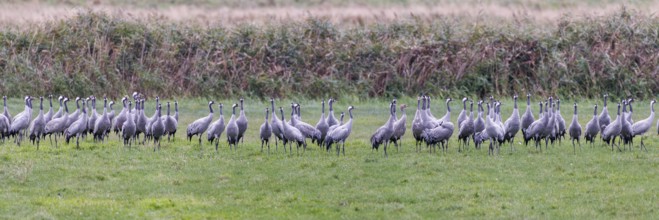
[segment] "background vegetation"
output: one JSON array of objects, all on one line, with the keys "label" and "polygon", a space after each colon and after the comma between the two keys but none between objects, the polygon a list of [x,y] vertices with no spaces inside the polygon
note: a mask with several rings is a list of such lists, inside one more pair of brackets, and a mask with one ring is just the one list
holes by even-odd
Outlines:
[{"label": "background vegetation", "polygon": [[130,19],[111,16],[103,13],[82,13],[69,19],[49,22],[25,30],[5,29],[0,31],[0,93],[15,96],[50,93],[71,95],[106,94],[114,97],[137,90],[164,96],[218,97],[233,96],[268,97],[316,97],[336,96],[379,97],[412,96],[421,92],[437,95],[508,95],[525,92],[566,96],[594,97],[606,91],[620,96],[651,97],[659,90],[659,79],[656,65],[659,61],[659,19],[622,8],[617,13],[605,16],[572,18],[568,16],[550,27],[521,19],[508,22],[482,22],[457,18],[415,19],[353,27],[336,25],[321,18],[315,18],[287,23],[274,23],[260,26],[245,24],[229,27],[161,23],[156,19]]}]

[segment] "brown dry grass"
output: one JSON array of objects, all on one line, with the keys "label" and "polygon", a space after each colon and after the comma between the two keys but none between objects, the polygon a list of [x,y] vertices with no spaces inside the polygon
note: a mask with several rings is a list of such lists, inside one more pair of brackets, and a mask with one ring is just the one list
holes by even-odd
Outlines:
[{"label": "brown dry grass", "polygon": [[155,17],[179,23],[193,22],[202,25],[230,25],[246,23],[258,24],[315,17],[327,18],[335,24],[343,24],[360,25],[365,23],[382,22],[404,19],[431,19],[444,16],[493,21],[523,18],[527,21],[552,23],[565,15],[577,16],[611,14],[623,7],[650,14],[655,13],[659,7],[659,2],[628,5],[618,2],[594,6],[590,4],[577,4],[565,7],[545,8],[531,7],[522,5],[480,4],[471,2],[463,4],[455,3],[433,6],[418,5],[406,6],[384,6],[380,7],[368,6],[321,6],[299,7],[292,6],[274,7],[239,8],[221,7],[213,6],[205,7],[185,5],[177,5],[154,8],[101,5],[75,6],[60,4],[49,4],[30,2],[28,3],[0,4],[0,26],[24,27],[30,23],[42,23],[47,20],[68,18],[82,11],[104,12],[126,18],[142,18]]}]

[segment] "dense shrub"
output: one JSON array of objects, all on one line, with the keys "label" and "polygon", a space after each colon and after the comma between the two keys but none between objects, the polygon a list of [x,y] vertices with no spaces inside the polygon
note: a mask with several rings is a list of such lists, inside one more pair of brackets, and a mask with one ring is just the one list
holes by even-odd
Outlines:
[{"label": "dense shrub", "polygon": [[509,95],[529,92],[546,95],[593,97],[605,92],[621,96],[654,97],[659,88],[657,69],[659,62],[659,19],[624,10],[604,17],[567,18],[549,26],[511,21],[495,24],[467,22],[448,18],[438,18],[431,21],[421,19],[354,27],[337,26],[322,19],[312,19],[259,26],[243,25],[229,27],[174,24],[153,19],[129,20],[98,13],[83,13],[69,19],[38,25],[25,30],[0,30],[0,93],[15,96],[52,93],[74,95],[105,94],[116,97],[136,90],[163,96],[254,96],[259,97],[282,96],[318,97],[322,96],[391,97],[417,94],[423,92],[438,95]]}]

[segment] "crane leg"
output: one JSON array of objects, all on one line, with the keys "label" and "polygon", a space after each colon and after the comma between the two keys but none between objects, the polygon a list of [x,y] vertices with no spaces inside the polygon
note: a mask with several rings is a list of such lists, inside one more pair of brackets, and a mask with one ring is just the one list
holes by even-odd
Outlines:
[{"label": "crane leg", "polygon": [[345,141],[342,141],[342,151],[344,157],[345,155]]},{"label": "crane leg", "polygon": [[577,142],[580,147],[580,152],[582,149],[582,147],[580,143],[580,139],[577,139]]},{"label": "crane leg", "polygon": [[572,139],[573,149],[575,155],[576,153],[576,147],[574,142],[575,140],[576,139]]},{"label": "crane leg", "polygon": [[644,144],[644,140],[645,136],[642,136],[641,139],[640,148],[645,150],[647,153],[648,151],[645,145]]}]

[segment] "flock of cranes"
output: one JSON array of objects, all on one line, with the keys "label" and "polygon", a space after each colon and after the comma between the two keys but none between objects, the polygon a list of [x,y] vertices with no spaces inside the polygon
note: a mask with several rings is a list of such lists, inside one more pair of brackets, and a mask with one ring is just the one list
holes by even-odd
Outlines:
[{"label": "flock of cranes", "polygon": [[[514,96],[513,112],[507,120],[502,120],[500,102],[491,97],[486,101],[477,101],[477,116],[474,115],[474,100],[462,98],[462,108],[455,125],[451,120],[450,98],[446,99],[446,114],[439,119],[432,115],[430,97],[422,95],[417,98],[417,107],[411,126],[411,131],[416,143],[416,152],[421,151],[424,142],[430,152],[438,148],[447,152],[449,140],[457,129],[458,152],[463,151],[473,142],[476,148],[480,150],[482,142],[489,141],[488,155],[498,154],[501,146],[508,142],[513,152],[514,140],[520,131],[525,145],[533,141],[536,149],[542,151],[543,140],[545,149],[568,136],[576,154],[576,145],[581,146],[581,137],[593,145],[600,133],[601,140],[615,150],[632,149],[634,137],[641,136],[639,148],[647,150],[643,141],[654,121],[654,100],[650,102],[651,110],[649,117],[636,123],[632,119],[632,99],[624,99],[617,103],[616,118],[612,121],[607,109],[608,95],[604,95],[604,104],[601,113],[597,114],[598,106],[594,104],[592,119],[582,128],[578,121],[578,107],[576,102],[571,123],[567,124],[560,111],[560,101],[550,97],[538,103],[539,111],[536,119],[531,106],[530,93],[526,96],[526,111],[520,116],[517,103],[518,97]],[[52,95],[47,97],[50,107],[49,111],[44,113],[44,97],[39,97],[39,114],[32,120],[33,97],[24,97],[24,110],[13,117],[8,110],[6,97],[3,97],[5,111],[0,116],[0,135],[3,141],[11,136],[19,147],[25,136],[37,147],[47,135],[56,148],[58,137],[64,137],[67,143],[75,137],[78,148],[80,139],[91,133],[95,142],[106,141],[113,130],[122,139],[125,146],[153,141],[154,152],[160,148],[160,141],[166,136],[170,142],[175,136],[178,125],[178,102],[174,101],[174,115],[170,109],[170,102],[166,103],[167,113],[163,116],[161,100],[156,96],[155,112],[150,118],[145,115],[145,99],[138,93],[134,93],[131,101],[125,96],[121,101],[123,108],[115,117],[114,102],[103,97],[103,111],[100,115],[96,110],[96,97],[76,98],[76,110],[70,114],[68,106],[69,98],[59,96],[59,111],[54,112]],[[261,142],[261,152],[266,148],[270,154],[270,139],[274,136],[276,150],[280,141],[285,151],[292,153],[292,144],[296,145],[298,153],[300,148],[306,151],[307,139],[329,152],[335,144],[337,155],[345,154],[345,143],[352,131],[353,115],[353,106],[348,107],[349,120],[344,123],[345,112],[341,112],[339,121],[335,116],[333,105],[335,100],[330,98],[327,102],[330,111],[325,113],[325,99],[321,103],[321,116],[315,126],[301,120],[301,105],[291,102],[288,121],[282,107],[276,110],[274,99],[270,99],[270,108],[266,108],[264,120],[258,131]],[[209,114],[187,125],[186,134],[189,141],[196,135],[201,148],[203,133],[210,143],[214,144],[217,152],[222,133],[226,133],[226,139],[230,149],[237,149],[239,143],[243,143],[248,124],[244,109],[244,100],[240,99],[239,104],[232,104],[232,116],[225,125],[222,104],[218,104],[219,116],[214,122],[214,100],[208,103]],[[398,150],[407,128],[406,104],[397,105],[395,98],[389,105],[389,117],[385,124],[377,129],[370,139],[371,149],[377,151],[382,147],[386,158],[388,146],[393,143]],[[397,106],[403,114],[397,118]],[[240,107],[240,113],[236,113],[236,107]],[[659,121],[657,127],[659,135]]]},{"label": "flock of cranes", "polygon": [[[48,136],[52,144],[54,138],[54,146],[57,147],[59,137],[63,137],[68,144],[74,137],[76,141],[76,147],[79,147],[80,138],[86,138],[88,134],[93,136],[93,141],[98,142],[107,141],[112,130],[123,139],[123,143],[129,146],[140,141],[140,135],[144,134],[141,144],[145,143],[147,139],[154,141],[154,151],[159,148],[161,139],[165,136],[169,139],[175,136],[178,124],[178,103],[174,101],[176,113],[170,116],[170,102],[167,102],[167,115],[162,116],[162,106],[156,97],[156,111],[152,117],[146,117],[144,110],[144,101],[138,93],[134,93],[132,102],[126,96],[122,100],[123,108],[116,117],[113,108],[114,102],[103,97],[103,114],[96,113],[96,97],[92,96],[85,98],[76,97],[76,109],[73,113],[69,113],[68,103],[70,98],[60,96],[58,99],[60,108],[56,113],[53,109],[52,96],[48,97],[50,108],[44,115],[43,103],[45,98],[39,97],[39,112],[36,118],[32,119],[33,97],[28,96],[24,98],[25,109],[13,117],[7,107],[6,97],[3,97],[4,105],[4,111],[0,118],[0,135],[3,141],[10,137],[14,137],[15,144],[20,145],[26,135],[38,148],[42,139]],[[135,101],[135,108],[131,107]]]},{"label": "flock of cranes", "polygon": [[[459,151],[464,150],[472,139],[477,149],[485,141],[489,141],[488,154],[493,155],[498,153],[502,144],[509,143],[513,152],[514,137],[521,131],[525,146],[533,140],[536,148],[542,152],[542,142],[544,141],[546,150],[553,142],[564,140],[566,133],[572,142],[573,148],[576,154],[576,143],[581,146],[582,133],[588,143],[594,144],[597,134],[600,134],[602,141],[611,146],[613,151],[622,144],[624,149],[632,150],[634,137],[641,136],[640,148],[647,151],[643,141],[646,133],[650,130],[654,121],[654,100],[650,102],[650,115],[646,119],[636,122],[632,121],[632,105],[633,99],[623,99],[618,103],[617,118],[612,122],[607,109],[608,95],[604,95],[604,109],[598,117],[597,112],[597,106],[595,104],[593,118],[586,124],[584,132],[578,121],[578,106],[575,102],[572,121],[568,126],[560,111],[560,100],[554,101],[553,96],[539,103],[540,112],[536,120],[531,109],[530,94],[527,94],[527,105],[525,113],[520,117],[517,102],[518,97],[514,96],[513,112],[507,120],[503,121],[500,110],[501,103],[490,96],[490,102],[478,101],[478,115],[474,118],[473,106],[474,101],[466,98],[462,99],[463,108],[457,119]],[[412,130],[416,143],[416,150],[420,151],[424,142],[431,152],[438,146],[445,152],[448,148],[449,140],[453,134],[456,127],[451,121],[450,98],[446,100],[447,112],[442,118],[436,119],[430,110],[431,97],[421,95],[417,100],[417,109],[412,124]],[[390,105],[390,116],[388,121],[371,136],[372,149],[377,150],[380,145],[384,145],[384,153],[387,157],[387,145],[393,141],[395,145],[405,131],[405,113],[400,119],[396,119],[395,106],[397,100],[393,100]],[[469,112],[467,113],[467,101],[469,101]],[[659,121],[656,128],[659,135]],[[404,110],[404,105],[400,108]]]}]

